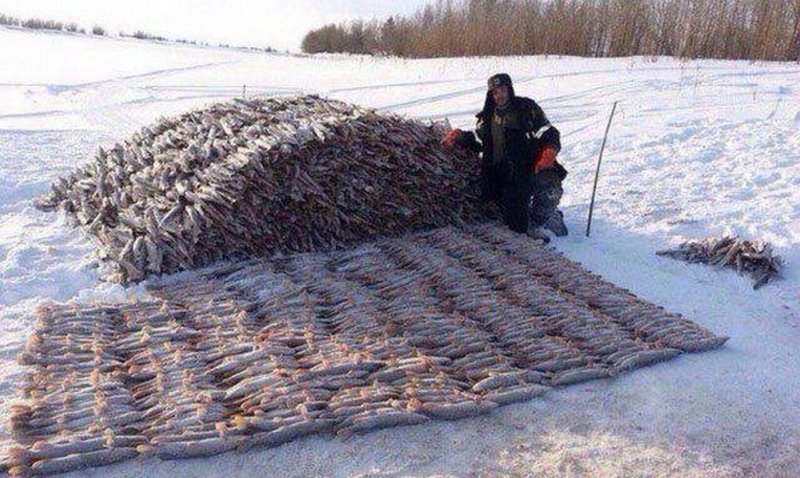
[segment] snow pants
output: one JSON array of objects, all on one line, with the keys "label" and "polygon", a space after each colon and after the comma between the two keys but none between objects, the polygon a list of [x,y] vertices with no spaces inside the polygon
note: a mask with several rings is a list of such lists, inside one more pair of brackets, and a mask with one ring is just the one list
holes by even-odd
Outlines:
[{"label": "snow pants", "polygon": [[551,168],[533,176],[532,193],[530,199],[530,213],[531,223],[534,227],[543,226],[549,219],[557,214],[557,208],[563,194],[562,181],[558,173],[555,168]]},{"label": "snow pants", "polygon": [[562,194],[561,178],[556,170],[552,169],[543,171],[538,174],[513,174],[505,164],[485,165],[482,169],[482,194],[484,201],[496,201],[502,210],[505,223],[513,231],[520,233],[526,233],[531,225],[535,227],[544,225],[547,220],[555,213]]}]

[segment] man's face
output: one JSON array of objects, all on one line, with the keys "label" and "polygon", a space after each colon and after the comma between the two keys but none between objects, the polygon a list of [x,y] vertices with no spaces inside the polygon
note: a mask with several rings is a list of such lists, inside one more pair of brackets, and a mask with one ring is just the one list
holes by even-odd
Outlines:
[{"label": "man's face", "polygon": [[509,91],[507,85],[502,85],[492,89],[492,94],[495,102],[497,106],[505,106],[509,99]]}]

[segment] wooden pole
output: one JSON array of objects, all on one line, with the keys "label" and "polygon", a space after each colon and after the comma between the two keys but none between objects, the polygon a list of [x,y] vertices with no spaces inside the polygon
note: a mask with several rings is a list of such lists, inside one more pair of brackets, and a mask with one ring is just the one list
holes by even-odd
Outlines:
[{"label": "wooden pole", "polygon": [[586,237],[590,237],[590,231],[593,211],[598,182],[601,163],[608,135],[612,122],[618,102],[615,101],[613,105],[612,109],[606,129],[601,148],[598,160],[594,182],[593,190],[590,205],[587,223],[586,233]]}]

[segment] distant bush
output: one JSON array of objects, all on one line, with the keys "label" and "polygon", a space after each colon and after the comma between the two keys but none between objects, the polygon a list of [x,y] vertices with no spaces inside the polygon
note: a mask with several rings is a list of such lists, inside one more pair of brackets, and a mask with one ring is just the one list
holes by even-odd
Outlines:
[{"label": "distant bush", "polygon": [[219,43],[216,45],[220,48],[234,49],[248,51],[261,52],[272,53],[277,51],[274,48],[270,47],[264,47],[242,46],[235,46],[225,43]]},{"label": "distant bush", "polygon": [[41,30],[51,30],[62,31],[64,28],[64,24],[61,22],[50,20],[44,20],[35,18],[31,18],[22,22],[21,26],[25,28]]},{"label": "distant bush", "polygon": [[428,5],[409,17],[392,17],[383,22],[331,24],[309,32],[303,39],[302,48],[305,53],[336,52],[368,54],[387,54],[410,57],[557,54],[602,57],[629,56],[633,55],[764,60],[800,60],[800,0],[483,0],[439,1],[434,5]]},{"label": "distant bush", "polygon": [[22,22],[20,19],[2,14],[0,14],[0,25],[16,26],[20,26]]},{"label": "distant bush", "polygon": [[[133,33],[131,36],[136,39],[143,40],[169,41],[167,38],[160,36],[148,33],[140,30]],[[125,36],[125,35],[121,33],[121,36]]]},{"label": "distant bush", "polygon": [[159,41],[179,43],[183,44],[202,45],[208,45],[204,42],[201,42],[196,40],[180,39],[170,39],[162,36],[151,34],[140,30],[130,34],[123,32],[119,32],[120,37],[128,38],[132,38],[140,40]]},{"label": "distant bush", "polygon": [[[57,21],[34,18],[23,20],[0,13],[0,24],[5,25],[15,26],[32,29],[46,30],[63,31],[74,33],[83,34],[87,33],[86,29],[80,27],[75,22],[65,23]],[[96,26],[94,30],[99,29],[105,34],[105,30]]]},{"label": "distant bush", "polygon": [[[41,29],[63,31],[75,33],[86,34],[86,29],[80,28],[77,24],[72,22],[68,23],[32,18],[27,20],[23,20],[10,16],[4,14],[0,14],[0,25],[16,26],[33,29]],[[138,30],[132,34],[128,34],[124,32],[119,32],[120,37],[134,38],[139,40],[172,41],[178,43],[205,46],[209,46],[208,43],[200,41],[183,39],[171,40],[165,37]],[[270,47],[237,47],[226,44],[220,44],[219,47],[232,48],[243,50],[266,52],[274,52],[275,50]],[[91,30],[91,34],[98,36],[108,36],[107,30],[99,25],[95,25]]]}]

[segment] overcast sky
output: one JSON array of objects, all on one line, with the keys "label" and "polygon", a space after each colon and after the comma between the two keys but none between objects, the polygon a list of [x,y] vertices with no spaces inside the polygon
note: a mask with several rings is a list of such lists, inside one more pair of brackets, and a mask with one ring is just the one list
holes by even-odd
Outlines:
[{"label": "overcast sky", "polygon": [[395,14],[411,14],[428,1],[422,0],[169,0],[0,0],[0,13],[23,18],[34,17],[77,23],[87,29],[97,24],[114,33],[141,30],[166,37],[202,40],[212,43],[252,46],[271,46],[280,50],[299,51],[301,39],[309,30],[330,23],[335,23],[358,18],[383,18]]}]

